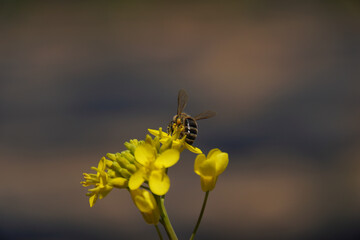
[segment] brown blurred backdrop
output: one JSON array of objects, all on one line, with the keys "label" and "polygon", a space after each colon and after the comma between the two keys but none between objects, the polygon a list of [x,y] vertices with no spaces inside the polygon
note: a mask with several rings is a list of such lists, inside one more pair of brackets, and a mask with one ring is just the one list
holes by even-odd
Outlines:
[{"label": "brown blurred backdrop", "polygon": [[[0,1],[0,152],[1,156],[0,193],[0,239],[157,239],[155,228],[145,224],[126,191],[114,191],[90,209],[85,189],[80,184],[83,172],[88,172],[106,152],[124,151],[123,142],[133,138],[144,138],[148,128],[165,127],[176,110],[176,94],[181,87],[191,96],[186,111],[192,115],[208,109],[218,112],[216,118],[200,122],[199,135],[195,145],[206,151],[217,146],[230,154],[230,164],[210,196],[204,219],[198,233],[198,239],[355,239],[360,237],[360,26],[360,5],[358,1],[223,1],[167,3],[159,1],[89,1],[81,3],[22,1]],[[203,198],[198,177],[193,172],[194,154],[183,153],[181,162],[170,169],[171,187],[165,203],[180,240],[189,238],[199,212]]]}]

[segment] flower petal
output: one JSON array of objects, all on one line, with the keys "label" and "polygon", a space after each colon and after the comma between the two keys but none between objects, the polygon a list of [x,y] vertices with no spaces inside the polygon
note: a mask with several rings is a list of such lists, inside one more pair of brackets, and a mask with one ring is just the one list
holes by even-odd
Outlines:
[{"label": "flower petal", "polygon": [[103,170],[104,171],[106,167],[106,163],[105,159],[106,161],[105,157],[102,157],[99,162],[98,164],[98,168],[99,170]]},{"label": "flower petal", "polygon": [[143,194],[144,198],[147,202],[151,210],[152,210],[156,209],[157,205],[156,201],[153,195],[154,194],[152,194],[148,191],[144,190]]},{"label": "flower petal", "polygon": [[150,176],[149,179],[149,185],[152,192],[157,195],[163,195],[167,193],[170,187],[170,180],[169,178],[164,171],[160,170],[158,171],[152,171]]},{"label": "flower petal", "polygon": [[198,148],[193,146],[185,142],[185,145],[188,150],[196,154],[200,154],[203,152]]},{"label": "flower petal", "polygon": [[208,159],[202,163],[199,167],[199,171],[202,177],[203,176],[210,176],[215,177],[216,173],[216,162]]},{"label": "flower petal", "polygon": [[162,144],[166,144],[169,139],[172,139],[170,138],[162,138],[158,141]]},{"label": "flower petal", "polygon": [[170,137],[166,132],[162,131],[162,128],[161,131],[152,129],[148,129],[149,133],[155,136],[157,136],[161,138],[168,138]]},{"label": "flower petal", "polygon": [[151,197],[146,194],[150,194],[147,190],[141,189],[137,189],[135,190],[131,190],[130,192],[134,202],[138,209],[142,212],[151,212],[154,208],[153,203],[150,198]]},{"label": "flower petal", "polygon": [[143,217],[146,222],[146,223],[150,224],[154,224],[154,225],[158,224],[160,218],[160,214],[159,210],[154,210],[153,212],[149,213],[141,212],[141,213]]},{"label": "flower petal", "polygon": [[221,150],[217,148],[210,150],[207,156],[208,160],[209,159],[213,156],[217,155],[217,154],[221,153]]},{"label": "flower petal", "polygon": [[136,172],[130,177],[128,185],[131,190],[134,190],[139,188],[145,180],[144,178],[144,174],[142,170],[141,169]]},{"label": "flower petal", "polygon": [[142,189],[137,189],[135,190],[131,190],[130,192],[133,200],[136,206],[140,211],[145,220],[148,224],[157,224],[160,218],[160,213],[155,199],[153,195],[149,191]]},{"label": "flower petal", "polygon": [[218,177],[201,177],[201,187],[204,192],[210,191],[214,189],[216,184],[217,178]]},{"label": "flower petal", "polygon": [[200,154],[196,157],[194,165],[194,170],[196,174],[201,175],[200,170],[200,166],[206,159],[206,158],[204,154]]},{"label": "flower petal", "polygon": [[134,202],[135,204],[141,212],[151,212],[152,209],[151,208],[146,199],[141,195],[138,195],[134,197]]},{"label": "flower petal", "polygon": [[112,186],[107,185],[103,187],[99,193],[99,199],[103,199],[105,197],[110,193],[113,188]]},{"label": "flower petal", "polygon": [[144,166],[150,163],[149,162],[149,161],[153,161],[155,158],[155,151],[151,145],[149,144],[145,144],[138,146],[135,151],[135,157],[136,161]]},{"label": "flower petal", "polygon": [[221,174],[225,170],[227,166],[229,161],[228,154],[223,152],[221,152],[221,153],[217,155],[216,164],[216,174],[217,176]]},{"label": "flower petal", "polygon": [[155,136],[159,136],[160,135],[160,131],[158,130],[152,129],[148,129],[149,133]]},{"label": "flower petal", "polygon": [[166,150],[162,153],[160,155],[156,160],[155,164],[159,167],[163,168],[167,168],[172,166],[176,164],[178,161],[180,157],[180,154],[178,150],[174,149],[170,149]]},{"label": "flower petal", "polygon": [[96,201],[98,197],[98,196],[99,195],[95,194],[91,196],[90,195],[89,201],[90,207],[93,207],[96,202]]}]

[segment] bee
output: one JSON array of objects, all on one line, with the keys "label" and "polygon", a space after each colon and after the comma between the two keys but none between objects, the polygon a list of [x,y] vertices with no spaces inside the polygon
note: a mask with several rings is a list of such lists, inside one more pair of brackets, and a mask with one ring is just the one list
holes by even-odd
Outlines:
[{"label": "bee", "polygon": [[180,133],[180,138],[182,138],[186,135],[185,142],[191,145],[193,144],[198,134],[198,126],[197,121],[203,119],[207,119],[216,115],[216,113],[212,111],[206,111],[197,115],[197,116],[193,117],[183,112],[184,109],[188,101],[188,96],[185,90],[181,89],[178,94],[178,98],[177,115],[174,116],[168,127],[168,133],[173,133],[174,127],[174,125],[180,127],[182,126],[184,130]]}]

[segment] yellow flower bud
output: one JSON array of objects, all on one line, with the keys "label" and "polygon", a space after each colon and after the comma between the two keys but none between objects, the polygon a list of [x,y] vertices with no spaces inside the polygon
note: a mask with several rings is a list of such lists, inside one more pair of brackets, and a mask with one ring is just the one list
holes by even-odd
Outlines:
[{"label": "yellow flower bud", "polygon": [[120,172],[121,168],[122,169],[119,163],[115,161],[115,163],[114,161],[112,167],[115,171]]},{"label": "yellow flower bud", "polygon": [[127,163],[126,168],[132,175],[135,171],[136,172],[137,169],[135,165],[133,164],[128,164]]},{"label": "yellow flower bud", "polygon": [[131,163],[133,163],[135,159],[134,155],[129,151],[123,151],[121,154],[121,156],[125,158]]},{"label": "yellow flower bud", "polygon": [[126,148],[132,152],[134,151],[136,147],[132,144],[129,142],[125,142],[124,144]]},{"label": "yellow flower bud", "polygon": [[133,139],[128,142],[125,142],[124,144],[127,149],[132,153],[130,154],[134,154],[136,147],[142,144],[145,141],[138,141],[137,139]]},{"label": "yellow flower bud", "polygon": [[132,174],[126,169],[125,168],[121,168],[120,171],[119,170],[121,176],[128,179],[130,178]]},{"label": "yellow flower bud", "polygon": [[116,159],[116,154],[110,153],[108,153],[107,152],[106,157],[113,161],[117,160]]},{"label": "yellow flower bud", "polygon": [[118,155],[117,156],[116,161],[119,163],[122,168],[125,168],[126,166],[129,162],[127,159],[120,154]]},{"label": "yellow flower bud", "polygon": [[148,191],[144,189],[135,189],[137,190],[132,190],[130,191],[133,201],[136,206],[140,211],[145,220],[148,224],[152,224],[156,225],[159,221],[160,217],[160,212],[155,199],[153,195]]},{"label": "yellow flower bud", "polygon": [[118,177],[117,178],[113,178],[109,180],[109,185],[110,185],[114,187],[121,188],[126,188],[127,186],[128,180],[124,178]]},{"label": "yellow flower bud", "polygon": [[109,178],[113,178],[118,177],[117,174],[117,172],[111,169],[108,169],[107,174]]}]

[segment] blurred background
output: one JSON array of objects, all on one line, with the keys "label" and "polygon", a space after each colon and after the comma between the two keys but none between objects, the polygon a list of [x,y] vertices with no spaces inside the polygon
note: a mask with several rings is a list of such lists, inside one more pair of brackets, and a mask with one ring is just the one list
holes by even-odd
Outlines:
[{"label": "blurred background", "polygon": [[[0,239],[157,239],[156,229],[145,223],[126,191],[115,190],[90,209],[85,188],[80,185],[83,172],[89,172],[106,153],[124,151],[123,143],[131,138],[144,139],[148,128],[166,127],[175,112],[178,89],[185,89],[190,97],[186,112],[195,115],[210,108],[218,113],[217,117],[199,122],[199,135],[195,144],[206,152],[215,147],[229,153],[230,163],[225,173],[220,176],[215,190],[211,192],[203,220],[197,235],[198,239],[359,239],[360,230],[360,1],[222,1],[167,3],[160,1],[89,1],[81,3],[22,1],[0,1],[0,179]],[[196,222],[203,199],[199,178],[193,171],[194,153],[184,152],[180,162],[170,169],[171,187],[166,200],[167,210],[180,239],[188,239]]]}]

